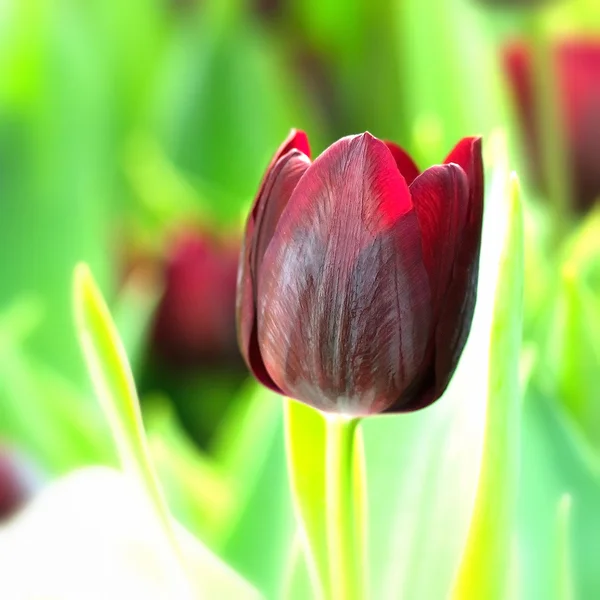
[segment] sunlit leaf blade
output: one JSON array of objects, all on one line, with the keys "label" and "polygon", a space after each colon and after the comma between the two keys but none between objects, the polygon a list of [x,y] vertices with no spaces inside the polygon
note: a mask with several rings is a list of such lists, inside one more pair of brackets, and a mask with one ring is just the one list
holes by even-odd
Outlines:
[{"label": "sunlit leaf blade", "polygon": [[[258,593],[187,533],[181,533],[180,528],[172,519],[165,501],[151,460],[134,382],[124,349],[105,303],[86,265],[80,265],[76,268],[74,282],[74,301],[77,331],[91,377],[102,407],[108,418],[122,462],[138,479],[156,515],[166,541],[170,542],[171,570],[171,584],[176,598],[206,598],[210,600],[214,597],[259,598]],[[190,552],[191,546],[195,549],[193,558]]]},{"label": "sunlit leaf blade", "polygon": [[137,374],[145,354],[154,313],[162,292],[157,275],[152,270],[139,267],[131,272],[120,291],[113,310],[114,320],[133,372]]},{"label": "sunlit leaf blade", "polygon": [[597,308],[598,302],[585,283],[573,264],[567,264],[563,269],[562,283],[556,319],[555,346],[555,361],[553,370],[557,377],[559,400],[589,445],[596,463],[600,452],[600,404],[598,400],[598,391],[600,387],[600,319]]},{"label": "sunlit leaf blade", "polygon": [[[211,454],[234,487],[232,508],[214,544],[223,558],[250,581],[269,598],[276,597],[281,587],[290,547],[296,528],[292,507],[286,467],[283,418],[283,404],[279,396],[253,382],[242,388],[213,439]],[[269,532],[269,544],[263,544],[265,531]]]},{"label": "sunlit leaf blade", "polygon": [[180,424],[172,407],[164,397],[150,396],[143,399],[144,411],[144,420],[153,461],[171,511],[186,528],[213,547],[218,549],[224,531],[229,529],[232,516],[239,494],[236,484],[218,463],[194,444]]},{"label": "sunlit leaf blade", "polygon": [[511,543],[514,504],[516,496],[518,458],[520,397],[519,386],[519,354],[522,326],[523,280],[523,235],[522,216],[517,179],[513,177],[510,184],[509,217],[506,242],[501,260],[495,302],[490,344],[486,425],[482,461],[475,504],[467,542],[456,580],[453,597],[458,600],[493,599],[503,600],[505,596]]},{"label": "sunlit leaf blade", "polygon": [[28,338],[41,319],[41,306],[30,297],[21,297],[0,315],[0,438],[19,447],[41,470],[49,475],[58,475],[82,465],[95,463],[112,464],[114,460],[114,449],[105,423],[98,418],[100,413],[97,406],[89,402],[82,392],[67,379],[46,364],[33,357],[27,346]]},{"label": "sunlit leaf blade", "polygon": [[[568,421],[554,398],[548,398],[534,388],[528,390],[524,404],[519,506],[519,525],[521,598],[529,600],[561,599],[557,583],[557,565],[560,560],[556,555],[561,553],[557,523],[557,507],[566,490],[572,498],[572,508],[569,519],[569,533],[571,579],[575,598],[596,598],[600,593],[597,558],[599,548],[600,514],[597,509],[600,502],[599,474],[590,468],[591,464],[581,450],[580,443],[570,430]],[[540,573],[551,575],[540,577]]]},{"label": "sunlit leaf blade", "polygon": [[171,526],[169,513],[152,464],[144,431],[135,385],[125,352],[107,307],[86,265],[81,264],[75,269],[74,286],[74,304],[77,332],[93,384],[103,409],[108,419],[123,464],[139,478],[155,507],[167,534],[177,549]]},{"label": "sunlit leaf blade", "polygon": [[287,565],[283,577],[281,591],[278,597],[282,600],[304,600],[315,595],[313,589],[313,585],[306,559],[307,555],[304,549],[303,533],[298,533],[294,539],[291,547]]},{"label": "sunlit leaf blade", "polygon": [[90,403],[71,383],[43,364],[27,355],[18,348],[0,348],[0,438],[20,446],[42,470],[50,475],[59,475],[86,464],[111,464],[115,463],[113,446],[105,423],[99,420],[100,412],[96,406]]},{"label": "sunlit leaf blade", "polygon": [[288,458],[288,467],[294,505],[301,528],[302,540],[306,553],[309,568],[321,593],[328,588],[328,563],[325,512],[325,466],[326,444],[326,422],[322,414],[304,404],[289,399],[286,404],[285,415],[286,438]]},{"label": "sunlit leaf blade", "polygon": [[557,516],[557,563],[556,567],[558,596],[559,600],[574,600],[573,578],[571,562],[570,524],[571,506],[572,500],[570,494],[566,494],[561,497],[558,505]]}]

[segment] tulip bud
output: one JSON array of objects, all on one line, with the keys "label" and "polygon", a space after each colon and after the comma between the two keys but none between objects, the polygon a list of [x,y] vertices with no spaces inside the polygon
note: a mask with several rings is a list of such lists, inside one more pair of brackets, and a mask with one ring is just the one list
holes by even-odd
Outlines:
[{"label": "tulip bud", "polygon": [[238,275],[237,310],[238,339],[243,356],[256,378],[269,388],[325,411],[355,415],[416,410],[435,401],[444,391],[454,371],[470,330],[476,294],[483,205],[483,177],[480,139],[463,138],[443,163],[421,172],[402,148],[366,134],[342,138],[311,163],[307,137],[294,130],[277,152],[265,176],[248,219]]},{"label": "tulip bud", "polygon": [[[556,70],[557,90],[545,90],[545,93],[558,93],[558,104],[562,119],[560,123],[565,143],[566,163],[572,185],[573,208],[581,213],[587,211],[600,196],[600,110],[600,39],[567,40],[553,46],[552,63]],[[532,178],[541,191],[545,193],[548,184],[544,179],[541,161],[541,143],[536,115],[538,100],[536,96],[535,77],[531,50],[525,44],[517,43],[506,47],[503,55],[505,71],[512,90],[530,164]]]},{"label": "tulip bud", "polygon": [[179,233],[169,249],[165,269],[165,290],[157,311],[153,335],[153,347],[158,355],[168,363],[178,367],[195,367],[202,363],[229,362],[236,363],[239,359],[236,343],[235,326],[235,300],[236,278],[239,247],[232,243],[223,244],[198,232],[187,230]]},{"label": "tulip bud", "polygon": [[5,446],[0,446],[0,522],[6,520],[10,517],[24,504],[31,494],[32,491],[24,471],[23,465],[20,465],[17,456]]},{"label": "tulip bud", "polygon": [[496,8],[530,8],[540,6],[547,4],[553,0],[478,0],[481,4]]}]

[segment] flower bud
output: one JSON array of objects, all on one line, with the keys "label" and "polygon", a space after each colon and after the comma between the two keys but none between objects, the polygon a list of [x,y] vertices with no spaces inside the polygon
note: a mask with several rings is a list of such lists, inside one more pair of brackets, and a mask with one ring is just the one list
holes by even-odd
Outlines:
[{"label": "flower bud", "polygon": [[238,277],[237,308],[238,339],[243,356],[256,378],[269,388],[325,411],[355,415],[416,410],[435,401],[444,391],[454,371],[469,332],[475,303],[483,205],[483,178],[480,139],[463,138],[443,163],[421,171],[400,147],[365,134],[340,139],[312,163],[307,137],[294,130],[278,151],[268,169],[248,219]]},{"label": "flower bud", "polygon": [[[600,38],[564,40],[553,47],[551,61],[555,69],[556,90],[542,90],[547,94],[556,93],[561,120],[560,125],[565,145],[565,163],[571,185],[573,208],[579,212],[586,212],[600,196]],[[545,193],[548,184],[543,174],[539,125],[537,117],[538,101],[532,51],[525,43],[514,43],[505,48],[503,57],[505,70],[513,95],[534,182]]]},{"label": "flower bud", "polygon": [[165,268],[165,289],[157,311],[154,329],[153,346],[158,355],[168,363],[181,367],[193,367],[203,363],[238,362],[239,356],[236,344],[235,323],[235,300],[236,278],[239,247],[231,242],[223,243],[209,236],[190,229],[179,232],[168,251]]}]

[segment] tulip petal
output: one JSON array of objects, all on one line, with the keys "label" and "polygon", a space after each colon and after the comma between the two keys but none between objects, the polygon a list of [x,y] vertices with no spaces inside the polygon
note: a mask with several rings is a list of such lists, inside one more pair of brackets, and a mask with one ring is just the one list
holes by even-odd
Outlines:
[{"label": "tulip petal", "polygon": [[255,233],[256,217],[265,199],[268,182],[277,163],[283,156],[293,150],[297,150],[308,156],[310,152],[308,138],[304,132],[292,129],[273,157],[268,167],[248,217],[244,238],[242,242],[237,280],[236,315],[238,342],[242,355],[248,366],[262,383],[275,391],[280,391],[276,385],[272,382],[262,363],[256,341],[255,324],[255,291],[253,279],[252,254],[253,240]]},{"label": "tulip petal", "polygon": [[454,163],[460,166],[465,172],[469,181],[469,187],[472,200],[479,200],[473,208],[482,214],[483,210],[483,170],[481,141],[481,137],[468,137],[462,139],[447,156],[444,162],[446,164]]},{"label": "tulip petal", "polygon": [[416,177],[420,174],[420,170],[408,153],[399,146],[394,143],[389,141],[385,141],[386,146],[390,151],[400,172],[405,179],[407,184],[410,185]]},{"label": "tulip petal", "polygon": [[469,206],[466,224],[454,267],[452,277],[438,321],[436,333],[436,398],[443,393],[455,369],[467,339],[475,307],[478,279],[484,200],[484,190],[483,169],[480,138],[466,138],[461,141],[449,155],[445,162],[455,162],[465,170],[469,181]]},{"label": "tulip petal", "polygon": [[253,278],[255,278],[264,254],[273,235],[280,217],[301,177],[311,164],[310,159],[302,153],[296,150],[292,150],[281,158],[273,168],[268,177],[264,187],[264,200],[259,204],[255,220],[255,232],[253,240],[252,258]]},{"label": "tulip petal", "polygon": [[430,291],[427,274],[423,263],[418,223],[408,188],[385,144],[367,134],[339,140],[319,157],[301,178],[279,221],[276,232],[264,256],[258,279],[257,311],[259,344],[264,363],[273,380],[287,394],[323,410],[355,414],[368,414],[382,411],[399,397],[420,367],[430,335],[431,323]]},{"label": "tulip petal", "polygon": [[424,263],[429,276],[432,295],[433,313],[437,315],[439,307],[445,301],[445,297],[452,275],[453,266],[466,223],[469,199],[469,190],[467,177],[462,168],[455,164],[432,166],[416,178],[410,188],[420,228]]},{"label": "tulip petal", "polygon": [[251,218],[255,220],[259,204],[264,191],[266,182],[269,174],[280,158],[292,150],[297,150],[301,152],[305,155],[310,158],[310,147],[307,135],[303,131],[292,129],[285,140],[276,151],[267,168],[251,210]]}]

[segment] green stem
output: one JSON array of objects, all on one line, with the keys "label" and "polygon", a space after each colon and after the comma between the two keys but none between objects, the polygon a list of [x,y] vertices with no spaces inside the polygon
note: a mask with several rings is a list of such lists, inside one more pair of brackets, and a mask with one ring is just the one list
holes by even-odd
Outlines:
[{"label": "green stem", "polygon": [[359,420],[340,417],[327,418],[326,463],[326,506],[327,542],[330,570],[330,600],[361,600],[365,597],[362,588],[361,564],[358,545],[357,519],[355,503],[354,466],[354,447],[356,430]]},{"label": "green stem", "polygon": [[567,150],[564,127],[564,119],[561,113],[559,83],[557,79],[554,50],[542,23],[536,11],[532,11],[525,18],[525,27],[532,54],[532,67],[536,116],[536,124],[541,162],[542,176],[553,212],[554,241],[560,241],[568,229],[571,218],[572,184],[567,159]]}]

